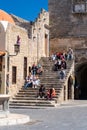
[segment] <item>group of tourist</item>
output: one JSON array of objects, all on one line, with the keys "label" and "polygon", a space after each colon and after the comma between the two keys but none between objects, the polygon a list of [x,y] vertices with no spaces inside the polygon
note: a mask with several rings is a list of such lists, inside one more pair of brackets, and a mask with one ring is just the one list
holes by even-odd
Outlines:
[{"label": "group of tourist", "polygon": [[42,66],[39,62],[37,66],[35,63],[35,61],[32,66],[31,68],[30,66],[30,71],[32,74],[33,75],[37,75],[35,74],[41,75],[43,72],[44,71]]},{"label": "group of tourist", "polygon": [[65,61],[70,60],[74,59],[73,58],[73,49],[71,48],[69,48],[67,52],[58,52],[54,54],[51,55],[51,58],[54,62],[53,70],[56,71],[58,71],[58,75],[60,79],[65,79],[66,73],[66,71],[65,71],[67,68],[67,62]]},{"label": "group of tourist", "polygon": [[71,48],[69,48],[68,51],[58,52],[54,53],[51,55],[51,59],[54,61],[59,59],[63,59],[64,58],[66,60],[72,60],[73,58],[73,49]]},{"label": "group of tourist", "polygon": [[33,75],[30,73],[28,77],[26,77],[24,85],[24,89],[27,89],[29,87],[33,88],[37,88],[40,84],[40,80],[38,76],[39,75]]},{"label": "group of tourist", "polygon": [[[28,78],[27,76],[25,80],[24,89],[25,89],[29,87],[35,88],[39,87],[37,95],[38,99],[39,98],[54,99],[52,98],[56,96],[56,94],[55,90],[52,86],[48,89],[47,89],[43,86],[45,85],[40,84],[40,80],[38,76],[39,74],[40,76],[43,72],[44,71],[42,65],[40,64],[36,65],[35,62],[32,66],[32,67],[29,68],[29,73]],[[64,79],[66,75],[66,74],[65,70],[67,69],[67,65],[66,61],[68,60],[72,60],[73,58],[73,51],[70,47],[68,51],[63,53],[61,52],[54,54],[52,54],[51,58],[54,63],[53,69],[54,71],[58,71],[59,73],[59,77],[60,79]]]},{"label": "group of tourist", "polygon": [[39,91],[37,95],[38,98],[46,98],[47,100],[51,99],[50,100],[54,98],[56,95],[55,89],[53,87],[49,88],[46,92],[46,87],[45,89],[44,85],[41,85],[39,89]]},{"label": "group of tourist", "polygon": [[43,72],[43,68],[41,64],[36,65],[34,61],[34,64],[30,67],[29,68],[29,75],[26,77],[24,85],[24,89],[27,89],[28,87],[37,88],[40,84],[40,80],[38,75],[41,75]]},{"label": "group of tourist", "polygon": [[25,84],[24,85],[24,89],[26,89],[30,87],[31,88],[35,88],[39,87],[37,95],[37,98],[44,98],[49,100],[50,98],[50,100],[54,98],[52,97],[55,97],[56,93],[55,94],[55,89],[52,87],[47,90],[46,89],[44,86],[44,85],[41,84],[40,86],[40,78],[39,80],[38,75],[34,75],[34,76],[30,74],[27,78],[26,76]]}]

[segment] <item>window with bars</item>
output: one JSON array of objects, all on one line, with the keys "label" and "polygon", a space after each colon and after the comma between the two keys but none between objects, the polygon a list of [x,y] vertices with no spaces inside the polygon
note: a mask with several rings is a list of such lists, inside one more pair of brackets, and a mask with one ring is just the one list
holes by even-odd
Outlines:
[{"label": "window with bars", "polygon": [[87,11],[87,0],[73,0],[73,12],[76,13],[86,13]]},{"label": "window with bars", "polygon": [[12,68],[12,84],[16,84],[16,80],[17,68],[18,67],[14,66]]},{"label": "window with bars", "polygon": [[27,76],[27,57],[24,57],[24,80]]}]

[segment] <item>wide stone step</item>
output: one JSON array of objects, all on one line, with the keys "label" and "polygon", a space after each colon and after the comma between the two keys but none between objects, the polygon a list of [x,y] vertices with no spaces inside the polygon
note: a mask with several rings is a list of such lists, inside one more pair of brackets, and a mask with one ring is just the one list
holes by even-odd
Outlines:
[{"label": "wide stone step", "polygon": [[27,96],[34,96],[38,94],[36,93],[31,93],[27,92],[29,93],[24,92],[26,93],[21,92],[17,94],[20,95],[27,95],[25,96],[29,95]]},{"label": "wide stone step", "polygon": [[9,101],[12,103],[25,103],[23,104],[30,103],[39,103],[46,104],[44,103],[50,104],[51,103],[55,103],[55,101],[49,101],[45,99],[43,100],[38,100],[38,98],[35,100],[14,100],[16,99]]},{"label": "wide stone step", "polygon": [[10,101],[10,106],[14,105],[19,106],[39,106],[37,105],[42,106],[50,106],[50,105],[54,106],[55,105],[55,101],[41,100],[28,100],[30,101],[24,100],[12,100],[14,101]]},{"label": "wide stone step", "polygon": [[[57,77],[58,76],[60,72],[58,71],[59,72],[54,73],[56,72],[50,72],[52,73],[47,72],[41,75],[40,78],[44,77],[45,78],[51,78],[55,76]],[[66,72],[66,76],[68,74],[69,70],[67,70]]]},{"label": "wide stone step", "polygon": [[46,77],[51,78],[58,75],[57,71],[56,74],[54,71],[53,73],[51,72],[52,73],[46,72],[39,77],[41,78],[42,77],[46,78],[44,77],[48,78]]},{"label": "wide stone step", "polygon": [[49,82],[53,84],[54,82],[55,84],[58,83],[56,84],[60,83],[60,80],[58,79],[54,80],[48,79],[44,79],[42,80],[41,78],[40,82],[42,82],[40,83],[45,82],[49,84]]},{"label": "wide stone step", "polygon": [[57,105],[55,104],[42,104],[38,103],[34,104],[35,103],[26,104],[20,103],[18,104],[14,103],[12,104],[11,102],[10,107],[11,108],[21,108],[19,109],[26,108],[24,109],[29,108],[36,108],[37,106],[42,107],[55,107]]},{"label": "wide stone step", "polygon": [[[39,86],[36,88],[29,88],[25,89],[23,88],[20,90],[19,91],[15,96],[10,102],[10,107],[13,108],[35,108],[42,107],[40,108],[48,107],[52,107],[56,106],[56,102],[58,101],[61,91],[66,80],[65,78],[65,80],[61,80],[59,79],[59,75],[58,75],[60,70],[56,71],[54,71],[52,70],[54,63],[54,62],[49,60],[49,58],[42,58],[42,61],[41,62],[44,69],[44,73],[43,71],[42,75],[39,76],[40,80],[40,84],[43,84],[45,87],[47,92],[48,88],[50,88],[52,85],[55,89],[56,93],[55,99],[54,97],[52,101],[45,99],[41,98],[37,98],[37,94],[38,92]],[[74,61],[67,61],[67,69],[65,70],[66,72],[66,78],[70,70],[71,66],[73,62]]]},{"label": "wide stone step", "polygon": [[[29,98],[29,97],[17,96],[18,97],[14,97],[12,100],[12,101],[15,100],[39,100],[37,101],[42,100],[47,100],[43,98],[37,98],[33,97]],[[57,99],[55,98],[58,98],[58,96],[56,96],[52,99],[53,101]]]},{"label": "wide stone step", "polygon": [[26,91],[21,90],[16,94],[22,94],[20,93],[25,94],[36,94],[38,91],[39,90],[35,91],[30,90],[32,91],[27,90],[29,91],[25,90]]},{"label": "wide stone step", "polygon": [[[26,97],[30,96],[28,97],[32,96],[30,97],[36,97],[38,93],[38,92],[34,94],[32,92],[31,94],[29,93],[26,94],[25,92],[25,94],[21,92],[22,93],[20,93],[14,96],[17,97],[18,95],[21,96],[25,96],[23,97],[28,96]],[[56,95],[57,95],[61,92],[61,88],[60,90],[56,90]]]},{"label": "wide stone step", "polygon": [[[30,93],[34,93],[38,92],[39,88],[36,90],[28,90],[30,89],[24,90],[20,90],[19,93],[21,92],[22,93],[26,92],[24,93],[28,92],[27,93],[29,92]],[[62,89],[60,87],[58,88],[59,87],[55,88],[55,90],[56,92]],[[48,89],[49,88],[46,88],[46,92]]]},{"label": "wide stone step", "polygon": [[[32,95],[28,94],[17,94],[21,97],[27,97],[31,98],[32,97],[36,98],[37,97],[37,93],[35,94],[30,94]],[[16,95],[16,97],[17,97],[17,96]]]},{"label": "wide stone step", "polygon": [[[22,99],[26,98],[25,99],[27,98],[30,99],[34,98],[32,99],[37,99],[37,94],[39,93],[33,94],[29,95],[31,94],[24,94],[20,93],[22,94],[18,94],[12,99],[18,98],[16,97],[21,97]],[[57,91],[56,90],[56,94],[55,98],[58,97],[61,91],[61,90]]]},{"label": "wide stone step", "polygon": [[34,93],[38,91],[38,87],[36,90],[32,89],[27,89],[29,88],[25,89],[22,89],[18,91],[21,92],[33,92]]},{"label": "wide stone step", "polygon": [[[20,97],[22,98],[22,101],[25,97],[30,99],[34,98],[36,101],[37,97],[37,94],[33,95],[25,94],[20,94],[16,95],[13,99],[17,99],[15,98]],[[57,92],[55,98],[57,98],[59,96],[60,92],[58,94]]]},{"label": "wide stone step", "polygon": [[59,86],[60,87],[64,82],[65,81],[61,81],[61,83],[50,83],[46,82],[48,83],[44,82],[46,83],[42,82],[40,83],[43,84],[45,87],[49,85],[51,86],[49,87],[53,86],[58,87]]}]

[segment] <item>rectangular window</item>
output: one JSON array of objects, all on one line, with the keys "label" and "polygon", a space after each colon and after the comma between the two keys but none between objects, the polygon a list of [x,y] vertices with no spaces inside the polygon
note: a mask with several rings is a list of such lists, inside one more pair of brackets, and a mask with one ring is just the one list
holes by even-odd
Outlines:
[{"label": "rectangular window", "polygon": [[7,57],[7,70],[9,73],[9,57]]},{"label": "rectangular window", "polygon": [[24,57],[24,80],[27,76],[27,57]]},{"label": "rectangular window", "polygon": [[73,0],[73,12],[76,13],[86,13],[87,9],[86,8],[86,0]]},{"label": "rectangular window", "polygon": [[0,71],[2,71],[2,56],[0,56]]},{"label": "rectangular window", "polygon": [[82,13],[86,12],[85,9],[85,5],[83,4],[76,4],[74,7],[74,11],[77,13]]},{"label": "rectangular window", "polygon": [[45,34],[45,53],[47,57],[47,48],[48,44],[47,46],[48,42],[48,36],[49,35]]},{"label": "rectangular window", "polygon": [[16,84],[16,77],[17,71],[17,67],[13,66],[12,69],[12,84]]}]

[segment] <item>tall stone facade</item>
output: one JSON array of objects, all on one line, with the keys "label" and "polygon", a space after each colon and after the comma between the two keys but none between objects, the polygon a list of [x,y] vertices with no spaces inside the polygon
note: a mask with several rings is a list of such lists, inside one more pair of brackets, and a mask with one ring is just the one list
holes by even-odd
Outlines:
[{"label": "tall stone facade", "polygon": [[87,25],[87,0],[49,0],[49,5],[50,29],[50,39],[51,53],[57,51],[66,50],[64,49],[68,50],[69,47],[72,47],[74,51],[75,57],[74,56],[75,62],[75,88],[75,98],[78,99],[87,99],[87,62]]},{"label": "tall stone facade", "polygon": [[49,7],[50,23],[50,34],[51,44],[55,43],[55,44],[59,45],[60,48],[66,48],[66,49],[71,46],[74,48],[77,47],[77,48],[83,46],[85,43],[87,46],[87,0],[49,0]]},{"label": "tall stone facade", "polygon": [[[9,94],[12,96],[17,93],[19,89],[23,86],[25,78],[29,73],[29,66],[33,66],[31,65],[35,62],[37,64],[41,58],[42,57],[48,57],[49,55],[49,28],[48,30],[49,22],[49,13],[43,9],[42,9],[37,18],[34,22],[30,22],[18,17],[14,15],[3,15],[6,14],[4,11],[1,11],[4,19],[5,20],[1,19],[0,22],[0,51],[5,52],[5,55],[0,55],[0,77],[0,93],[6,93],[7,88],[9,90]],[[20,45],[16,46],[21,50],[17,53],[15,51],[15,45],[17,45],[17,40],[18,35],[20,38]],[[4,16],[6,16],[13,20],[13,23],[6,19],[6,21]]]}]

